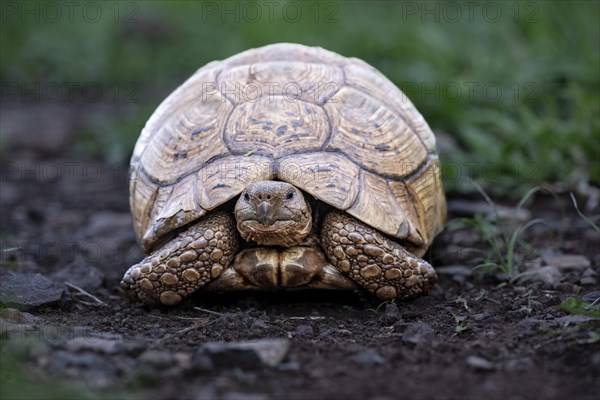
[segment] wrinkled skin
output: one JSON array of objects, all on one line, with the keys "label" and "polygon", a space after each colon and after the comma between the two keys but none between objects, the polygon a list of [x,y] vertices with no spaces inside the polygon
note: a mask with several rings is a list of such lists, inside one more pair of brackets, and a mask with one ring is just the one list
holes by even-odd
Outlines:
[{"label": "wrinkled skin", "polygon": [[429,291],[437,280],[436,273],[428,263],[410,253],[397,242],[345,213],[336,210],[327,212],[317,234],[311,233],[313,226],[311,210],[301,191],[288,183],[276,181],[262,181],[249,184],[239,197],[233,214],[217,211],[209,213],[127,271],[121,284],[131,299],[147,303],[176,304],[200,288],[219,291],[287,288],[355,289],[363,287],[383,300],[414,297]]}]

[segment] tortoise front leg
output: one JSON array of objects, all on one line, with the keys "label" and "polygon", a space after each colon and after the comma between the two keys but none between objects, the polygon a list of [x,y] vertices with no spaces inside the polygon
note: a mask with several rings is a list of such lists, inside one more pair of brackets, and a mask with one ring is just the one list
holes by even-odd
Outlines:
[{"label": "tortoise front leg", "polygon": [[400,244],[388,238],[372,228],[344,213],[332,211],[324,219],[321,234],[323,248],[332,264],[382,300],[411,298],[428,292],[437,281],[437,276],[433,268],[430,264],[406,251]]},{"label": "tortoise front leg", "polygon": [[122,279],[121,286],[126,292],[129,298],[133,300],[151,304],[159,302],[166,305],[174,305],[212,280],[217,278],[221,273],[232,261],[239,247],[235,225],[232,216],[223,212],[215,212],[203,218],[189,227],[159,249],[128,270]]}]

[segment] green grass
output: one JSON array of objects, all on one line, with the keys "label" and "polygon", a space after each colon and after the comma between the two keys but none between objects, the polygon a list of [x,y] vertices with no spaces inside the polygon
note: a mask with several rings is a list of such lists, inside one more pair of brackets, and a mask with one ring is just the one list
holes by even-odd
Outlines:
[{"label": "green grass", "polygon": [[[600,232],[600,227],[594,222],[592,218],[589,217],[585,214],[579,209],[577,201],[573,193],[570,193],[570,196],[573,203],[574,208],[578,214],[591,228],[597,232]],[[596,219],[600,219],[599,217],[596,217]]]},{"label": "green grass", "polygon": [[2,322],[0,334],[0,399],[7,400],[19,399],[28,400],[32,399],[41,400],[68,400],[127,399],[136,400],[142,398],[134,390],[138,384],[135,380],[126,378],[128,384],[119,383],[105,387],[96,387],[93,378],[82,375],[72,376],[66,370],[74,371],[72,366],[65,367],[65,371],[50,370],[50,377],[44,371],[43,360],[47,358],[52,350],[52,345],[47,339],[57,334],[56,328],[46,325],[39,325],[34,329],[23,328],[15,332],[10,332],[7,328],[6,321]]},{"label": "green grass", "polygon": [[482,262],[473,268],[482,269],[484,273],[492,275],[501,274],[505,275],[507,283],[511,283],[531,272],[524,271],[521,266],[522,260],[518,260],[518,253],[527,253],[526,244],[522,239],[524,233],[533,226],[539,224],[544,224],[544,220],[538,218],[525,221],[518,221],[519,213],[530,198],[536,193],[545,190],[540,187],[535,187],[529,190],[520,200],[514,209],[513,215],[507,219],[501,217],[495,204],[482,187],[474,183],[475,187],[492,209],[492,213],[485,215],[477,214],[472,218],[463,218],[454,220],[457,225],[474,228],[481,236],[487,247],[482,253]]},{"label": "green grass", "polygon": [[0,399],[42,399],[46,400],[63,399],[90,399],[95,398],[90,395],[85,385],[78,383],[67,384],[66,380],[56,380],[42,379],[25,366],[26,362],[32,363],[29,356],[32,347],[37,344],[36,340],[23,334],[15,339],[9,339],[5,331],[0,338],[0,383]]},{"label": "green grass", "polygon": [[592,308],[592,304],[583,301],[572,297],[568,297],[556,308],[569,314],[582,315],[595,318],[600,318],[600,310]]},{"label": "green grass", "polygon": [[[223,13],[226,2],[191,2],[142,1],[119,3],[116,23],[114,3],[102,4],[102,17],[92,23],[84,19],[80,8],[71,22],[65,9],[61,20],[52,23],[26,15],[5,15],[0,30],[1,59],[0,76],[4,83],[56,82],[99,83],[106,89],[103,101],[111,102],[116,86],[121,94],[129,88],[130,103],[120,96],[113,111],[85,109],[91,115],[85,119],[77,149],[113,161],[126,160],[147,117],[161,100],[200,66],[214,59],[221,59],[248,48],[284,40],[322,46],[347,56],[359,57],[374,65],[405,91],[435,130],[450,136],[440,139],[446,188],[452,192],[473,191],[468,178],[473,178],[494,194],[521,196],[530,188],[545,182],[562,181],[569,187],[600,181],[600,23],[600,3],[592,1],[493,2],[494,7],[484,9],[485,1],[471,10],[458,1],[460,17],[446,3],[373,1],[321,2],[277,2],[272,20],[266,7],[255,23],[249,9],[236,15]],[[300,4],[302,16],[294,21],[286,20],[282,8]],[[243,2],[229,2],[229,7],[242,7]],[[218,8],[214,14],[207,13],[212,5]],[[438,11],[431,14],[424,13],[426,7]]]},{"label": "green grass", "polygon": [[469,329],[467,325],[464,323],[466,319],[466,317],[455,314],[451,312],[455,325],[455,336],[460,334]]},{"label": "green grass", "polygon": [[[524,221],[519,219],[519,215],[527,203],[536,193],[543,192],[554,197],[556,206],[560,211],[562,220],[565,216],[558,195],[553,191],[543,187],[537,186],[528,190],[514,207],[508,216],[506,212],[500,213],[495,203],[484,189],[478,183],[470,182],[490,207],[492,212],[485,214],[476,214],[471,218],[457,218],[450,221],[448,225],[450,229],[470,228],[475,230],[483,241],[485,249],[467,248],[479,257],[474,259],[479,262],[473,269],[480,269],[486,274],[505,278],[502,285],[507,283],[511,284],[525,275],[535,274],[535,271],[525,271],[522,265],[525,261],[539,255],[523,238],[524,234],[532,227],[539,224],[546,224],[545,220],[538,218],[531,219]],[[599,217],[589,217],[580,211],[575,196],[570,193],[574,209],[590,228],[598,232],[600,228],[593,220]],[[557,237],[548,239],[562,241],[561,232],[556,232]]]}]

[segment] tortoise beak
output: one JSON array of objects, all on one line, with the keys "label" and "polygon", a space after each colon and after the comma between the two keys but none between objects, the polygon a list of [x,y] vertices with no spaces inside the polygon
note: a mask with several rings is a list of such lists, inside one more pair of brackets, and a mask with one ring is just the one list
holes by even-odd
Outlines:
[{"label": "tortoise beak", "polygon": [[257,212],[257,219],[261,224],[266,225],[272,225],[275,221],[274,214],[272,205],[267,202],[262,202],[259,206]]}]

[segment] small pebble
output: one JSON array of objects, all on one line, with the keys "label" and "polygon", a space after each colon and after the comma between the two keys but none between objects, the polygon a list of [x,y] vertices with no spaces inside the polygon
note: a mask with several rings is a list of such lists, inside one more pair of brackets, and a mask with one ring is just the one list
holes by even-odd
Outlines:
[{"label": "small pebble", "polygon": [[211,357],[203,352],[197,352],[191,357],[190,369],[193,371],[199,371],[206,372],[210,371],[214,369],[214,365],[211,359]]},{"label": "small pebble", "polygon": [[157,368],[168,368],[174,366],[174,357],[172,353],[167,351],[161,350],[147,350],[138,356],[138,363],[147,364],[151,365]]},{"label": "small pebble", "polygon": [[545,265],[555,267],[559,269],[584,269],[588,268],[591,264],[589,259],[582,255],[558,254],[550,254],[546,255],[542,255],[542,259]]},{"label": "small pebble", "polygon": [[403,330],[402,340],[406,343],[416,344],[423,343],[432,343],[435,339],[435,332],[431,325],[427,323],[423,322],[414,322],[416,323],[402,324],[397,324],[393,327],[400,329],[398,330]]},{"label": "small pebble", "polygon": [[0,308],[0,316],[8,320],[15,322],[19,324],[33,324],[37,322],[41,321],[41,319],[27,312],[23,312],[13,308]]},{"label": "small pebble", "polygon": [[280,364],[289,349],[289,341],[286,339],[262,339],[262,340],[239,342],[214,342],[206,343],[203,347],[198,350],[199,354],[205,354],[210,358],[215,367],[230,368],[246,368],[250,369],[265,366],[274,367]]},{"label": "small pebble", "polygon": [[582,301],[589,303],[593,303],[599,299],[600,297],[600,291],[593,291],[585,294],[581,297]]},{"label": "small pebble", "polygon": [[495,364],[486,359],[478,356],[472,356],[474,355],[467,357],[466,362],[468,366],[474,369],[479,370],[486,371],[490,371],[495,369]]},{"label": "small pebble", "polygon": [[553,266],[546,266],[538,269],[537,272],[538,279],[553,288],[556,288],[560,283],[563,277],[562,273],[561,273],[557,267]]},{"label": "small pebble", "polygon": [[472,319],[476,321],[482,321],[487,319],[491,317],[491,316],[489,313],[485,312],[484,313],[476,314],[472,316]]},{"label": "small pebble", "polygon": [[523,372],[529,370],[534,367],[534,363],[532,359],[528,357],[521,358],[513,359],[507,361],[505,364],[505,369],[512,372]]},{"label": "small pebble", "polygon": [[301,336],[314,336],[314,332],[313,328],[309,325],[298,325],[295,331],[296,335]]},{"label": "small pebble", "polygon": [[105,339],[94,337],[89,337],[79,336],[67,341],[66,346],[66,350],[73,352],[92,351],[97,353],[106,354],[115,354],[117,351],[118,341]]},{"label": "small pebble", "polygon": [[366,364],[379,365],[384,364],[385,360],[376,350],[372,348],[368,348],[352,356],[351,359],[353,361],[360,364]]},{"label": "small pebble", "polygon": [[596,285],[597,281],[596,278],[589,276],[588,277],[584,277],[579,280],[579,283],[584,286],[591,286]]},{"label": "small pebble", "polygon": [[291,361],[289,362],[280,364],[277,369],[280,371],[285,372],[296,372],[300,371],[301,367],[300,363],[296,361]]}]

